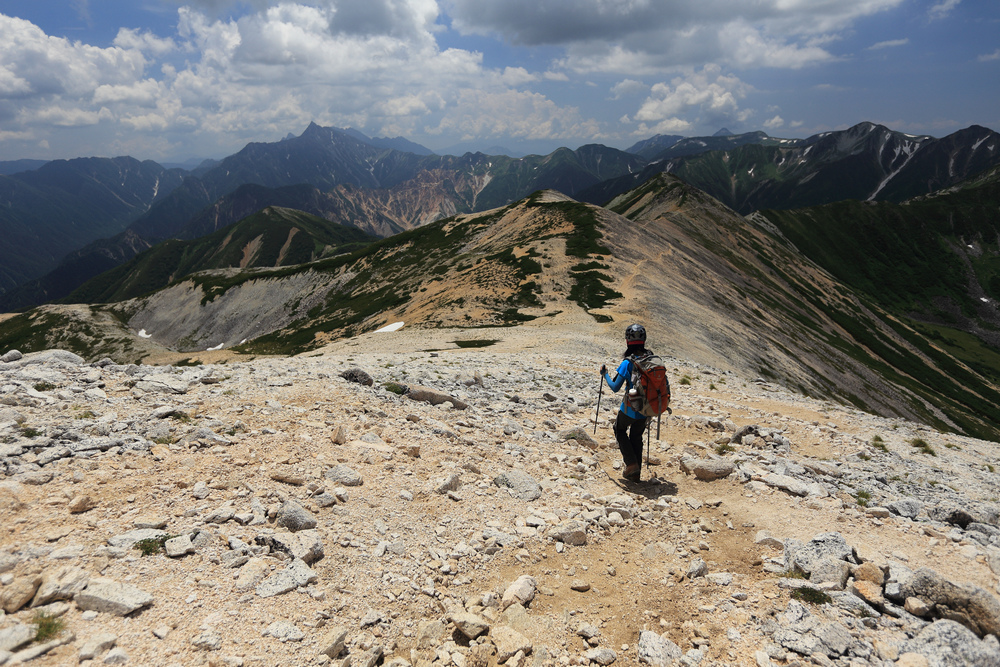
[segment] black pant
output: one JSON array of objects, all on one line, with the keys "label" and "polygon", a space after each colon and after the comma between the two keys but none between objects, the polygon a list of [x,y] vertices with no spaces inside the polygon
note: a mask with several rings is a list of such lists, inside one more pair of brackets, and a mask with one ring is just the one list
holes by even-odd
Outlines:
[{"label": "black pant", "polygon": [[636,419],[628,416],[620,411],[615,422],[614,431],[623,459],[623,463],[627,466],[635,464],[641,467],[643,450],[643,435],[649,419],[644,417]]}]

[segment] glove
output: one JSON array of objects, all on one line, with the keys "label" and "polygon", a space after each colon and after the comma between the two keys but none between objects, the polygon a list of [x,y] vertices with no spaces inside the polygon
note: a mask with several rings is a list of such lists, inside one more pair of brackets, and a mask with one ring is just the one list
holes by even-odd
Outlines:
[{"label": "glove", "polygon": [[606,365],[602,365],[600,371],[601,375],[603,376],[607,374],[607,369]]}]

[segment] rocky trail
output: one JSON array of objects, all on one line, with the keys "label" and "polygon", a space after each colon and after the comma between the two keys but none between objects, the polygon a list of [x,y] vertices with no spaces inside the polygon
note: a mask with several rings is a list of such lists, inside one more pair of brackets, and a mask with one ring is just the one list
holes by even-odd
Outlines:
[{"label": "rocky trail", "polygon": [[69,352],[5,353],[0,362],[0,607],[0,664],[281,665],[516,667],[552,665],[772,665],[905,666],[1000,665],[1000,513],[997,444],[948,434],[796,395],[762,381],[669,358],[673,416],[663,420],[641,483],[624,482],[610,426],[620,398],[604,390],[596,436],[593,431],[599,364],[614,360],[614,350],[589,338],[563,339],[547,348],[523,344],[538,333],[525,327],[486,332],[477,349],[454,344],[468,332],[408,330],[348,341],[294,359],[219,357],[216,363],[188,367],[119,365],[108,359],[90,365]]}]

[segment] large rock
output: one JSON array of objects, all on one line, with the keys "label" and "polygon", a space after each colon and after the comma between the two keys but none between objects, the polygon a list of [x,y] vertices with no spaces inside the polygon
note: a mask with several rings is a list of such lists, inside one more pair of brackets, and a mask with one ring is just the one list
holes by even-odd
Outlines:
[{"label": "large rock", "polygon": [[989,592],[979,587],[967,584],[955,584],[928,568],[920,568],[914,572],[912,578],[901,583],[900,590],[903,598],[918,598],[932,608],[931,615],[936,618],[941,618],[959,622],[981,637],[989,634],[1000,635],[1000,601]]},{"label": "large rock", "polygon": [[717,459],[700,459],[688,458],[681,460],[680,467],[685,473],[692,474],[698,479],[708,481],[725,478],[735,471],[735,465],[732,461],[723,458]]},{"label": "large rock", "polygon": [[617,660],[617,655],[615,651],[609,648],[593,648],[586,651],[585,652],[583,657],[590,661],[592,663],[604,666],[610,665]]},{"label": "large rock", "polygon": [[469,639],[475,639],[481,635],[489,631],[490,627],[489,622],[485,619],[477,614],[466,612],[460,612],[455,614],[451,615],[451,621],[462,634]]},{"label": "large rock", "polygon": [[268,561],[262,558],[250,558],[240,570],[237,580],[234,587],[236,591],[241,593],[255,588],[270,572],[270,565]]},{"label": "large rock", "polygon": [[36,593],[32,605],[36,607],[56,601],[71,599],[88,585],[89,577],[88,572],[80,568],[71,566],[67,566],[46,571],[43,575],[41,584]]},{"label": "large rock", "polygon": [[320,533],[312,529],[299,531],[295,533],[278,533],[256,537],[254,541],[258,546],[267,546],[273,551],[279,551],[301,560],[308,564],[314,563],[324,557],[324,549]]},{"label": "large rock", "polygon": [[11,651],[33,640],[35,636],[35,627],[25,624],[16,624],[8,628],[0,629],[0,652],[5,651]]},{"label": "large rock", "polygon": [[21,352],[15,349],[13,349],[0,356],[0,362],[9,363],[21,360],[23,356]]},{"label": "large rock", "polygon": [[1000,667],[1000,652],[995,645],[979,639],[969,630],[959,623],[948,620],[939,620],[927,626],[914,638],[903,643],[899,652],[921,655],[926,659],[928,667]]},{"label": "large rock", "polygon": [[573,546],[581,546],[587,544],[586,524],[574,519],[565,521],[549,530],[547,535],[553,539]]},{"label": "large rock", "polygon": [[846,561],[835,558],[828,557],[818,561],[814,561],[811,567],[810,580],[814,584],[829,583],[834,583],[839,590],[843,590],[850,575],[850,566]]},{"label": "large rock", "polygon": [[959,526],[964,529],[976,520],[972,514],[964,508],[953,505],[945,504],[928,508],[927,512],[929,517],[933,520]]},{"label": "large rock", "polygon": [[804,497],[810,494],[810,488],[808,484],[788,475],[782,475],[774,473],[769,473],[760,479],[769,486],[783,490],[793,495]]},{"label": "large rock", "polygon": [[404,395],[409,398],[416,401],[429,403],[433,405],[438,405],[447,402],[451,402],[456,409],[466,409],[468,404],[454,397],[431,388],[420,386],[410,386]]},{"label": "large rock", "polygon": [[354,383],[361,384],[365,386],[373,386],[374,382],[373,378],[366,372],[359,368],[355,367],[346,370],[340,373],[340,377]]},{"label": "large rock", "polygon": [[265,598],[272,597],[293,591],[300,587],[319,581],[318,575],[301,560],[295,559],[287,566],[259,583],[255,589],[258,596]]},{"label": "large rock", "polygon": [[176,376],[164,374],[147,376],[135,384],[136,388],[143,392],[152,393],[172,394],[176,395],[185,394],[189,391],[190,386],[189,382]]},{"label": "large rock", "polygon": [[287,500],[282,504],[277,513],[276,518],[276,522],[278,526],[286,528],[292,532],[317,528],[317,521],[315,517],[298,503],[293,500]]},{"label": "large rock", "polygon": [[34,574],[19,577],[9,584],[0,588],[0,606],[7,614],[12,614],[32,600],[42,581],[42,576]]},{"label": "large rock", "polygon": [[167,556],[171,558],[178,558],[188,554],[193,554],[196,550],[189,535],[186,534],[164,541],[164,549]]},{"label": "large rock", "polygon": [[523,606],[527,606],[534,598],[537,588],[537,581],[529,575],[523,575],[508,586],[502,597],[501,609],[505,609],[511,605],[517,603]]},{"label": "large rock", "polygon": [[825,559],[830,558],[847,561],[853,558],[853,550],[846,542],[840,533],[833,532],[831,533],[821,533],[808,542],[804,544],[797,540],[786,540],[784,546],[784,556],[786,567],[792,571],[810,575],[814,567]]},{"label": "large rock", "polygon": [[67,350],[51,349],[24,355],[17,363],[22,366],[33,365],[49,365],[80,366],[86,363],[83,358]]},{"label": "large rock", "polygon": [[348,634],[348,628],[341,626],[337,626],[328,630],[319,644],[320,648],[320,654],[325,655],[332,659],[337,658],[343,651],[345,647]]},{"label": "large rock", "polygon": [[683,652],[681,648],[667,638],[650,631],[644,630],[640,632],[638,644],[638,658],[640,663],[648,664],[654,667],[670,667],[683,657]]},{"label": "large rock", "polygon": [[532,477],[526,473],[520,470],[515,469],[503,473],[495,478],[493,482],[495,486],[510,488],[513,492],[514,496],[520,500],[528,502],[538,499],[542,493],[542,489],[539,483]]},{"label": "large rock", "polygon": [[893,513],[911,519],[916,519],[923,508],[923,503],[917,500],[911,499],[901,499],[889,503],[885,506]]},{"label": "large rock", "polygon": [[125,616],[137,610],[152,604],[155,599],[152,595],[136,587],[104,578],[95,578],[90,580],[86,588],[75,597],[76,604],[82,611],[91,610],[103,613],[108,613],[118,616]]},{"label": "large rock", "polygon": [[506,626],[501,625],[494,628],[491,632],[490,637],[497,649],[497,663],[500,664],[508,660],[519,652],[526,654],[530,653],[533,646],[530,640],[520,633]]},{"label": "large rock", "polygon": [[812,617],[806,620],[788,627],[779,628],[774,634],[774,641],[787,649],[805,656],[811,656],[816,653],[821,653],[832,658],[838,657],[846,652],[852,641],[851,635],[846,628],[838,623],[824,623]]},{"label": "large rock", "polygon": [[339,484],[350,487],[363,485],[363,479],[360,473],[345,465],[336,465],[325,471],[324,478],[335,484]]}]

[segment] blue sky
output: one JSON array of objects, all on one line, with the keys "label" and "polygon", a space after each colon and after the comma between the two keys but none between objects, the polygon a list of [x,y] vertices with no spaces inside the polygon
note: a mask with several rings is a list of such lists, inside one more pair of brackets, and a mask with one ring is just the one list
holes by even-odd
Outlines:
[{"label": "blue sky", "polygon": [[162,161],[226,156],[252,141],[272,141],[301,132],[309,123],[356,128],[371,136],[404,136],[439,152],[505,146],[517,152],[547,152],[555,147],[597,143],[623,148],[656,134],[705,135],[725,126],[736,133],[761,129],[776,137],[800,137],[871,120],[908,133],[942,136],[976,123],[1000,130],[1000,4],[993,0],[492,0],[190,0],[3,0],[0,4],[0,160],[125,155]]}]

